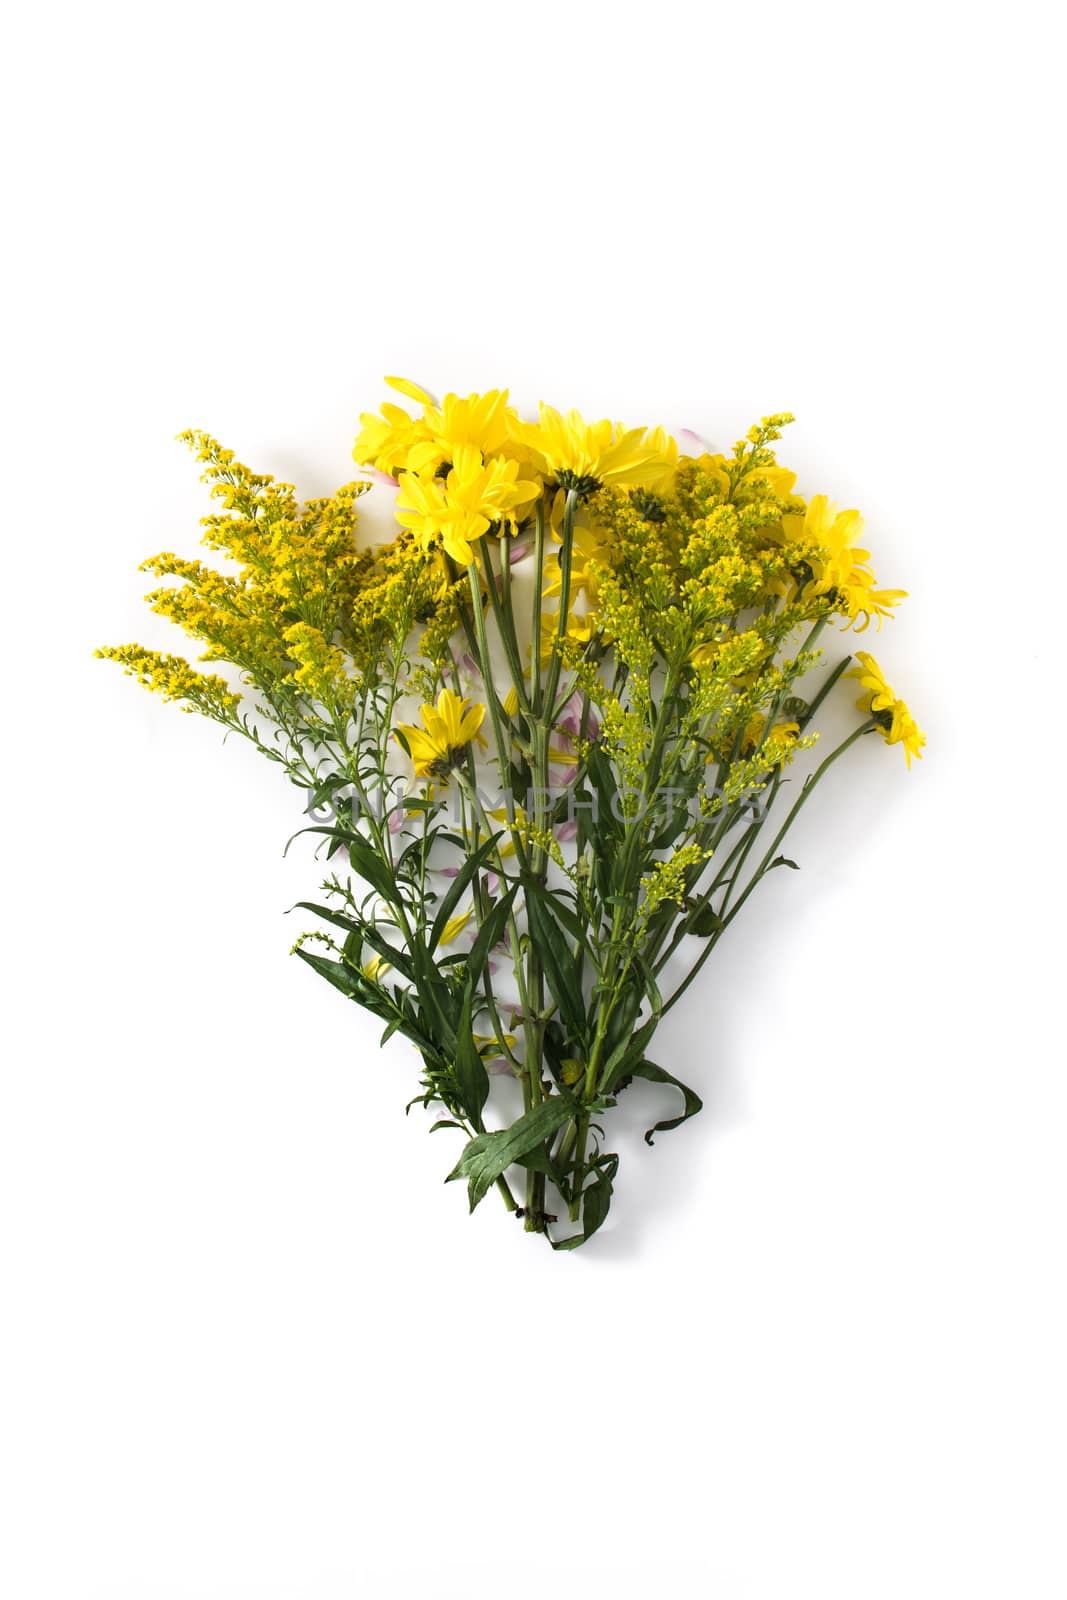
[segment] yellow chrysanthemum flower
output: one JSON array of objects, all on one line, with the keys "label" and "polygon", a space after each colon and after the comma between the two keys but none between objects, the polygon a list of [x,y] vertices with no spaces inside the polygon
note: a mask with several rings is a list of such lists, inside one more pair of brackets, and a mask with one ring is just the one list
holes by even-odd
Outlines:
[{"label": "yellow chrysanthemum flower", "polygon": [[412,448],[428,439],[428,433],[423,418],[413,418],[401,407],[389,402],[382,403],[380,415],[365,413],[360,415],[361,429],[353,448],[353,457],[360,464],[374,467],[393,477],[405,467]]},{"label": "yellow chrysanthemum flower", "polygon": [[868,652],[857,652],[857,659],[861,664],[846,675],[858,679],[864,692],[856,702],[858,707],[876,719],[887,744],[902,743],[909,768],[912,756],[921,759],[922,748],[926,743],[926,736],[918,727],[905,702],[899,698],[888,684],[875,658]]},{"label": "yellow chrysanthemum flower", "polygon": [[643,428],[628,429],[607,419],[590,424],[574,409],[564,414],[542,402],[538,423],[514,423],[515,440],[529,449],[534,467],[546,479],[585,498],[605,484],[653,486],[671,473],[677,460],[677,447],[661,428],[651,432]]},{"label": "yellow chrysanthemum flower", "polygon": [[783,519],[784,534],[789,541],[821,546],[827,555],[814,563],[812,580],[804,588],[808,597],[835,592],[841,597],[850,619],[858,624],[857,631],[864,631],[872,617],[877,617],[879,628],[884,617],[891,616],[891,608],[907,595],[905,591],[876,588],[874,575],[869,566],[870,552],[857,544],[863,529],[863,519],[857,510],[838,511],[825,495],[819,493],[810,500],[804,516],[788,515]]},{"label": "yellow chrysanthemum flower", "polygon": [[397,730],[412,757],[416,777],[443,777],[455,767],[461,754],[477,735],[485,715],[485,706],[473,705],[446,687],[439,695],[435,705],[423,704],[419,710],[424,727],[399,723]]},{"label": "yellow chrysanthemum flower", "polygon": [[457,449],[464,445],[472,446],[487,456],[505,453],[516,414],[508,405],[508,391],[492,390],[482,394],[473,394],[463,397],[451,393],[446,395],[440,407],[428,407],[425,416],[425,424],[438,453],[438,463],[454,461]]},{"label": "yellow chrysanthemum flower", "polygon": [[414,532],[425,548],[438,542],[459,565],[469,566],[473,559],[472,542],[508,518],[518,508],[540,495],[539,484],[519,478],[519,462],[498,457],[486,461],[476,447],[463,443],[456,447],[453,466],[444,480],[418,472],[402,472],[397,509],[397,521]]}]

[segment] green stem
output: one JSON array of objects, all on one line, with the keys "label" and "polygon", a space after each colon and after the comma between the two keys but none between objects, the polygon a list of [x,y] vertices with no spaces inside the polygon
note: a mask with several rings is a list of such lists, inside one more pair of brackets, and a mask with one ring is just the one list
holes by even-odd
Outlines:
[{"label": "green stem", "polygon": [[[557,626],[552,655],[546,676],[542,706],[548,706],[551,720],[562,664],[562,648],[566,636],[569,617],[573,544],[574,519],[578,498],[575,490],[568,488],[564,505],[560,562],[561,584]],[[540,638],[540,621],[534,647],[539,650]]]},{"label": "green stem", "polygon": [[779,847],[806,801],[820,780],[838,758],[861,737],[872,731],[878,724],[869,718],[834,750],[805,782],[800,794],[736,904],[721,920],[718,928],[705,942],[705,946],[693,967],[664,1004],[661,1015],[665,1015],[677,1002],[689,987],[705,963],[719,939],[736,916],[769,868]]},{"label": "green stem", "polygon": [[535,711],[539,711],[541,703],[540,657],[541,625],[541,613],[543,601],[545,538],[545,516],[543,497],[537,501],[535,516],[534,581],[532,608],[530,677],[529,702]]},{"label": "green stem", "polygon": [[[490,602],[520,706],[525,712],[530,713],[532,709],[526,691],[525,676],[520,665],[518,643],[510,605],[504,604],[497,590],[489,541],[485,535],[478,540]],[[508,559],[505,549],[502,559]]]}]

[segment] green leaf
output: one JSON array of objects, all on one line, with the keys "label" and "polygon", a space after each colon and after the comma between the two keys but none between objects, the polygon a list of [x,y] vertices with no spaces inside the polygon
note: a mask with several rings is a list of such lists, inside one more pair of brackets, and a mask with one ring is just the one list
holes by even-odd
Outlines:
[{"label": "green leaf", "polygon": [[289,841],[285,850],[301,834],[312,833],[326,836],[333,841],[333,849],[346,846],[353,870],[374,888],[381,897],[394,906],[400,902],[399,891],[389,868],[370,843],[360,834],[340,826],[314,826],[299,830]]},{"label": "green leaf", "polygon": [[640,1060],[655,1031],[659,1019],[654,1017],[649,1019],[634,1033],[623,1039],[607,1057],[603,1071],[600,1076],[600,1093],[610,1094],[617,1083],[628,1075],[631,1063]]},{"label": "green leaf", "polygon": [[477,1206],[501,1174],[538,1145],[543,1145],[562,1124],[579,1114],[579,1106],[571,1095],[556,1094],[534,1106],[507,1129],[479,1134],[467,1144],[456,1166],[445,1181],[467,1178],[471,1212]]},{"label": "green leaf", "polygon": [[[642,1002],[642,987],[637,981],[627,984],[614,1007],[609,1018],[605,1038],[605,1053],[607,1060],[611,1060],[617,1048],[621,1045],[632,1049],[634,1028]],[[655,1027],[655,1018],[648,1021]]]},{"label": "green leaf", "polygon": [[297,909],[306,909],[328,922],[349,932],[357,932],[362,933],[362,923],[345,913],[316,903],[300,901],[294,904],[290,911]]},{"label": "green leaf", "polygon": [[616,813],[618,790],[610,761],[601,746],[594,743],[589,750],[586,761],[586,772],[596,794],[598,805],[596,823],[592,830],[603,838],[609,836],[621,836],[624,825]]},{"label": "green leaf", "polygon": [[496,902],[482,923],[467,960],[467,981],[473,987],[480,979],[492,950],[502,937],[518,888],[516,883]]},{"label": "green leaf", "polygon": [[358,974],[341,963],[311,953],[301,948],[295,951],[298,956],[348,998],[362,1001],[364,994],[364,986]]},{"label": "green leaf", "polygon": [[793,860],[782,855],[778,855],[765,870],[769,872],[775,868],[780,866],[784,866],[793,870],[800,870],[798,864]]},{"label": "green leaf", "polygon": [[713,910],[710,904],[704,904],[691,914],[686,924],[686,931],[699,938],[708,938],[721,931],[722,923],[720,916]]},{"label": "green leaf", "polygon": [[645,1140],[650,1146],[654,1143],[654,1135],[659,1132],[672,1130],[702,1110],[703,1102],[695,1092],[666,1070],[647,1060],[642,1060],[628,1070],[628,1077],[640,1077],[652,1082],[668,1084],[677,1089],[683,1098],[684,1110],[681,1116],[659,1121],[644,1134]]},{"label": "green leaf", "polygon": [[430,932],[428,948],[431,953],[435,950],[445,929],[463,894],[495,847],[501,835],[497,832],[472,855],[466,859],[443,897]]},{"label": "green leaf", "polygon": [[619,1160],[616,1154],[608,1154],[598,1164],[596,1177],[593,1184],[583,1191],[582,1214],[584,1239],[588,1240],[602,1224],[609,1211],[613,1190],[613,1181],[618,1169]]},{"label": "green leaf", "polygon": [[555,900],[535,879],[529,878],[524,880],[529,931],[539,955],[549,987],[571,1036],[582,1041],[587,1033],[585,1003],[581,983],[581,960],[569,946],[555,917]]},{"label": "green leaf", "polygon": [[649,1002],[654,1018],[658,1022],[663,1006],[663,999],[651,967],[639,953],[635,958],[635,966],[641,975],[645,994]]},{"label": "green leaf", "polygon": [[560,893],[547,890],[535,880],[531,880],[537,889],[550,904],[552,914],[564,930],[579,944],[588,949],[588,939],[587,930],[578,916]]},{"label": "green leaf", "polygon": [[587,1242],[603,1223],[609,1211],[613,1190],[613,1182],[617,1173],[619,1158],[615,1153],[607,1153],[595,1165],[596,1177],[594,1182],[582,1192],[582,1231],[551,1243],[554,1250],[573,1250]]},{"label": "green leaf", "polygon": [[400,975],[410,982],[414,981],[415,973],[406,953],[388,941],[373,924],[367,923],[361,930],[363,939],[387,962],[391,964]]},{"label": "green leaf", "polygon": [[472,1031],[473,1011],[473,986],[468,982],[457,1025],[454,1070],[461,1098],[470,1120],[476,1128],[482,1129],[482,1113],[489,1094],[489,1078],[483,1061],[474,1043]]}]

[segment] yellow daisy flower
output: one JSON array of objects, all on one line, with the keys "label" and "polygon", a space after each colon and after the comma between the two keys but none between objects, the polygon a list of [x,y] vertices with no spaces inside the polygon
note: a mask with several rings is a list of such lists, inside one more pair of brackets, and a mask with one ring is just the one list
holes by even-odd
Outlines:
[{"label": "yellow daisy flower", "polygon": [[364,413],[360,415],[361,429],[353,448],[353,457],[359,464],[373,467],[393,477],[405,467],[410,453],[415,446],[427,440],[428,434],[423,418],[414,418],[400,406],[385,401],[381,407],[380,414]]},{"label": "yellow daisy flower", "polygon": [[875,658],[868,652],[857,652],[857,659],[862,665],[850,670],[847,675],[859,679],[863,692],[855,704],[876,720],[887,744],[902,743],[909,768],[912,756],[920,759],[926,736],[918,727],[905,702],[899,698],[888,684]]},{"label": "yellow daisy flower", "polygon": [[412,757],[416,777],[443,777],[456,766],[460,755],[477,735],[485,715],[485,706],[471,704],[446,687],[439,695],[435,705],[423,704],[419,710],[424,727],[399,723],[397,730]]},{"label": "yellow daisy flower", "polygon": [[870,552],[857,544],[863,529],[863,519],[857,510],[839,511],[820,493],[809,502],[804,516],[788,515],[783,519],[785,535],[791,541],[822,546],[827,555],[814,563],[812,580],[806,585],[805,595],[811,597],[837,591],[851,620],[860,623],[856,631],[864,631],[872,617],[877,617],[879,628],[884,617],[891,615],[891,608],[907,595],[906,591],[875,588],[875,575],[869,567]]},{"label": "yellow daisy flower", "polygon": [[575,409],[563,414],[542,402],[538,423],[514,423],[514,438],[529,449],[535,467],[543,477],[565,489],[573,489],[584,499],[605,484],[653,486],[671,473],[678,457],[675,443],[660,429],[650,432],[643,428],[627,429],[606,419],[589,425]]},{"label": "yellow daisy flower", "polygon": [[508,518],[519,507],[539,497],[540,485],[519,478],[519,462],[498,457],[486,461],[475,445],[463,444],[456,446],[453,465],[444,480],[414,470],[401,473],[397,512],[398,522],[413,531],[425,548],[439,541],[447,553],[460,565],[469,566],[473,560],[472,542]]},{"label": "yellow daisy flower", "polygon": [[449,393],[439,407],[428,407],[425,417],[426,425],[438,453],[438,462],[454,461],[457,449],[463,445],[473,446],[487,456],[507,453],[512,423],[517,415],[508,404],[508,391],[492,390],[482,395],[476,394],[462,397]]}]

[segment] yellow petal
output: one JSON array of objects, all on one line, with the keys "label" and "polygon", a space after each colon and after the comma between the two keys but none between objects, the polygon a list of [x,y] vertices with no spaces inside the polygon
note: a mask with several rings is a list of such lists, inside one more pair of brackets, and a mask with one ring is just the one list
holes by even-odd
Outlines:
[{"label": "yellow petal", "polygon": [[396,391],[421,404],[432,406],[436,404],[434,397],[414,382],[401,377],[393,376],[386,376],[384,380],[386,384]]}]

